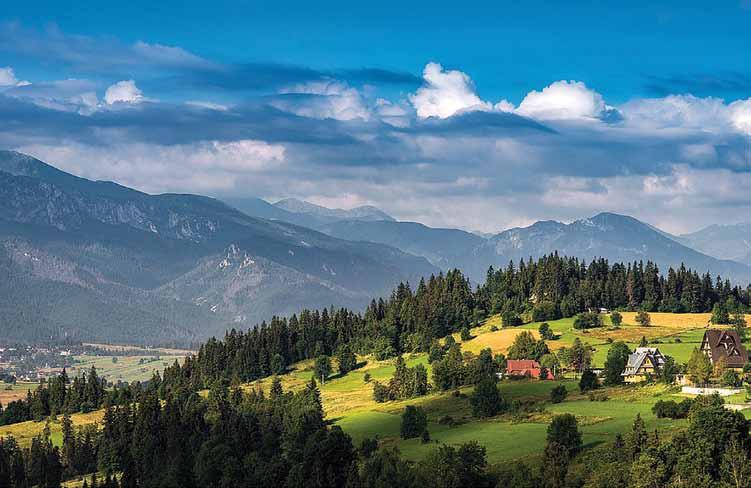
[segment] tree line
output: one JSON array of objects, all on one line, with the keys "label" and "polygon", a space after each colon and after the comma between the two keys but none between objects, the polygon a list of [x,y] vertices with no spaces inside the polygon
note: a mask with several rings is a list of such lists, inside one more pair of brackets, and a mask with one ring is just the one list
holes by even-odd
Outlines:
[{"label": "tree line", "polygon": [[337,355],[343,347],[353,353],[370,354],[380,360],[411,352],[429,352],[435,340],[455,332],[469,333],[469,328],[492,314],[501,313],[504,326],[518,325],[527,320],[543,321],[573,316],[591,309],[603,308],[626,310],[683,312],[710,312],[719,304],[723,310],[733,311],[748,310],[751,299],[751,288],[732,286],[728,280],[699,274],[682,266],[660,275],[658,267],[650,261],[611,265],[604,259],[594,260],[588,265],[578,259],[552,255],[511,264],[504,268],[488,270],[486,283],[473,289],[469,281],[458,269],[422,280],[414,291],[408,283],[400,283],[388,298],[373,300],[363,313],[344,309],[305,310],[288,318],[276,317],[248,331],[230,330],[222,340],[211,339],[200,347],[197,355],[165,371],[163,380],[168,384],[205,388],[218,380],[231,384],[249,381],[284,372],[287,366],[301,360]]},{"label": "tree line", "polygon": [[71,378],[64,368],[60,374],[48,380],[43,379],[36,389],[27,391],[26,397],[9,402],[6,406],[0,405],[0,425],[6,425],[33,420],[41,421],[51,416],[79,413],[85,413],[100,409],[108,405],[119,405],[132,402],[147,383],[162,385],[162,380],[156,373],[149,382],[117,383],[109,386],[106,379],[99,376],[93,364],[89,370]]}]

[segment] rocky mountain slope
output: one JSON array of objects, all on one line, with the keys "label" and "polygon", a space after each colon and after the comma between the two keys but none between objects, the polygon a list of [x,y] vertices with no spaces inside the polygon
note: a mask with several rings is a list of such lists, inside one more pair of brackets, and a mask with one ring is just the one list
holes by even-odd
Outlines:
[{"label": "rocky mountain slope", "polygon": [[[0,151],[0,271],[10,276],[17,293],[2,294],[0,309],[8,319],[0,323],[0,339],[63,338],[128,342],[188,341],[222,333],[229,326],[248,327],[275,314],[287,313],[305,306],[362,306],[373,296],[387,293],[399,280],[415,280],[438,270],[426,260],[380,244],[339,240],[303,227],[251,217],[219,201],[195,195],[149,195],[109,182],[97,182],[75,177],[26,155]],[[34,294],[33,289],[49,290]]]}]

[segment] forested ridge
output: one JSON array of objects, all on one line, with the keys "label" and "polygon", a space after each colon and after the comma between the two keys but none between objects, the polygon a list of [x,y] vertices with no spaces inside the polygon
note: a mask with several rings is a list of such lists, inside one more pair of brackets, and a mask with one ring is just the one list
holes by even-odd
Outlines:
[{"label": "forested ridge", "polygon": [[553,320],[597,308],[677,312],[710,312],[717,303],[729,311],[747,310],[751,301],[751,288],[731,285],[729,281],[681,267],[662,274],[654,263],[609,264],[606,260],[595,260],[588,265],[575,258],[561,257],[556,254],[501,268],[488,270],[486,283],[473,290],[469,281],[458,269],[420,281],[414,291],[408,283],[400,283],[387,299],[373,300],[363,313],[342,309],[305,310],[287,319],[278,317],[245,332],[231,329],[222,340],[211,339],[202,346],[196,356],[186,361],[182,367],[176,366],[165,371],[165,380],[185,382],[195,388],[206,388],[219,379],[229,382],[246,382],[281,372],[289,364],[323,355],[333,356],[344,345],[361,354],[372,354],[380,360],[407,352],[428,352],[434,340],[479,323],[491,314],[501,313],[506,326],[520,325],[525,317],[536,321]]},{"label": "forested ridge", "polygon": [[[63,447],[54,447],[48,429],[27,448],[21,448],[11,437],[0,442],[0,487],[56,487],[71,476],[97,472],[101,479],[86,486],[127,487],[233,487],[240,486],[331,487],[436,486],[440,487],[491,486],[549,487],[650,486],[750,486],[751,474],[745,466],[749,447],[748,423],[741,414],[725,410],[720,399],[696,400],[690,408],[688,430],[666,440],[647,432],[638,416],[630,434],[583,452],[577,421],[570,413],[552,417],[541,470],[519,461],[506,466],[488,466],[484,447],[472,442],[458,446],[440,445],[421,462],[409,463],[396,450],[379,446],[376,440],[366,439],[357,447],[346,433],[326,421],[316,380],[297,392],[284,391],[277,376],[268,390],[239,388],[242,383],[284,372],[288,365],[301,360],[334,355],[353,363],[353,352],[383,359],[414,351],[434,352],[438,339],[476,324],[492,313],[501,313],[507,326],[532,318],[569,316],[596,307],[629,309],[710,311],[716,304],[741,311],[749,306],[749,290],[681,268],[662,275],[652,263],[610,264],[601,260],[587,265],[574,259],[553,255],[488,272],[487,282],[473,290],[468,279],[457,269],[420,282],[414,290],[404,282],[386,299],[374,300],[362,314],[345,309],[305,310],[287,319],[278,317],[246,332],[232,330],[221,340],[211,339],[181,365],[176,363],[141,387],[122,389],[117,395],[104,393],[99,380],[69,387],[66,380],[53,380],[40,395],[47,403],[29,397],[38,415],[63,414]],[[472,381],[448,382],[439,389],[474,383],[493,402],[482,402],[479,394],[473,394],[471,405],[478,416],[494,416],[501,399],[495,386],[497,365],[487,351],[463,365]],[[87,408],[91,400],[106,406],[101,429],[74,428],[68,412]],[[409,369],[399,360],[394,378],[410,380],[423,389],[427,381],[423,368]],[[450,347],[438,364],[464,362],[459,347]],[[424,413],[413,411],[413,431],[424,436]],[[390,383],[388,394],[398,395]]]}]

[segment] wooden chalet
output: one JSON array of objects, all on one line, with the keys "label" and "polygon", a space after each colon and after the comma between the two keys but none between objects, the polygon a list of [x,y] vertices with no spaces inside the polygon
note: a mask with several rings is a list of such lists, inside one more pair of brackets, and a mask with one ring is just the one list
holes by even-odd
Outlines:
[{"label": "wooden chalet", "polygon": [[735,330],[715,329],[708,329],[704,334],[700,349],[703,353],[707,355],[713,365],[722,358],[725,360],[726,368],[741,371],[748,361],[748,353],[742,344],[738,334]]},{"label": "wooden chalet", "polygon": [[625,382],[634,383],[645,381],[651,376],[658,375],[665,363],[665,358],[658,348],[644,347],[639,347],[629,356],[626,367],[622,375]]}]

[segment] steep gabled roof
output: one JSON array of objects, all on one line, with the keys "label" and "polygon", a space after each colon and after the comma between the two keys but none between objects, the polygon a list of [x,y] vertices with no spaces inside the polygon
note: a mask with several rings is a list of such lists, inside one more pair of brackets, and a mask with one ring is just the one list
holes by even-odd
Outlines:
[{"label": "steep gabled roof", "polygon": [[748,354],[741,342],[739,335],[735,330],[710,329],[705,332],[702,342],[702,350],[707,345],[711,353],[711,357],[713,364],[720,358],[724,358],[728,367],[735,368],[743,367],[748,361]]},{"label": "steep gabled roof", "polygon": [[665,361],[664,357],[657,348],[639,347],[629,356],[626,367],[621,376],[629,376],[638,374],[639,369],[648,361],[651,363],[652,367],[656,370],[660,368],[664,365]]}]

